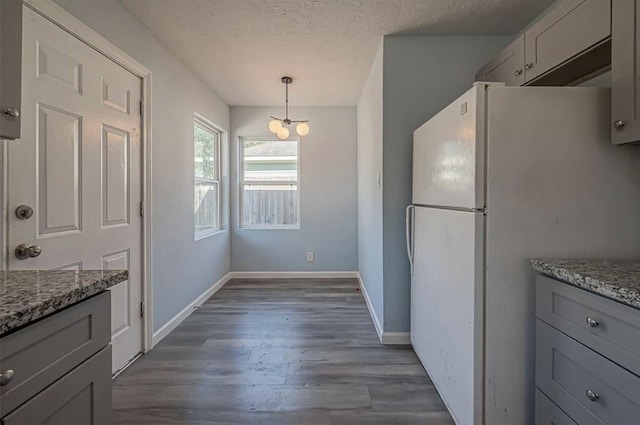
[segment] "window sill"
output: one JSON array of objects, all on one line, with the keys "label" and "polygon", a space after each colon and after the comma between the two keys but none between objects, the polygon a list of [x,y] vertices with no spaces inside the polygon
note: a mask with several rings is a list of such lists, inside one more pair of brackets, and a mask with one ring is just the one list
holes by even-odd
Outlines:
[{"label": "window sill", "polygon": [[210,229],[212,230],[203,231],[196,233],[194,237],[194,241],[197,241],[201,240],[226,232],[226,229]]},{"label": "window sill", "polygon": [[292,226],[282,226],[274,225],[272,226],[239,226],[238,229],[241,230],[300,230],[301,226],[300,225]]}]

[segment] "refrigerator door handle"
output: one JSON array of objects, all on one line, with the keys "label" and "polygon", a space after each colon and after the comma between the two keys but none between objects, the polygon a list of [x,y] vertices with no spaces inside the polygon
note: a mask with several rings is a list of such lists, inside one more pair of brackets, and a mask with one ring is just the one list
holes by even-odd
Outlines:
[{"label": "refrigerator door handle", "polygon": [[409,259],[410,265],[410,272],[413,277],[414,269],[413,255],[414,249],[414,226],[413,220],[414,216],[413,212],[415,208],[413,205],[409,205],[406,209],[405,225],[406,237],[406,242],[407,254]]}]

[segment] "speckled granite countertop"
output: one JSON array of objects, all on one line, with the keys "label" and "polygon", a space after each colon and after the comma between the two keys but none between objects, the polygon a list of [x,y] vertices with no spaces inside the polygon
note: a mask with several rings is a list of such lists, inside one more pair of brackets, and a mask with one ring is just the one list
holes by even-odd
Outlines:
[{"label": "speckled granite countertop", "polygon": [[626,304],[640,309],[640,261],[588,260],[537,259],[536,259],[531,261],[533,267],[536,271]]},{"label": "speckled granite countertop", "polygon": [[43,317],[104,291],[113,286],[128,279],[128,270],[85,270],[81,271],[52,270],[48,271],[0,271],[0,337]]}]

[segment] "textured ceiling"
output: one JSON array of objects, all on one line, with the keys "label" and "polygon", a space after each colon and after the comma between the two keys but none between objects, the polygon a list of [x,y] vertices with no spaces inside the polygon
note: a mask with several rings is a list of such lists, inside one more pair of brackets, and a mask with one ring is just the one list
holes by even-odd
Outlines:
[{"label": "textured ceiling", "polygon": [[188,66],[207,83],[230,105],[277,105],[283,103],[284,87],[280,81],[281,75],[291,75],[295,79],[290,91],[291,105],[356,105],[382,35],[399,33],[414,34],[514,34],[554,0],[120,0],[123,4]]}]

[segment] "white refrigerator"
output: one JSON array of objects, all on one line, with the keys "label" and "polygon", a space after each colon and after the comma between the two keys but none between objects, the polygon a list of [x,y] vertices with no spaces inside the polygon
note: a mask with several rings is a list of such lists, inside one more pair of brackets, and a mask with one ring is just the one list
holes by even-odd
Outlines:
[{"label": "white refrigerator", "polygon": [[567,87],[507,87],[497,84],[479,83],[414,132],[412,204],[407,209],[407,248],[412,271],[411,302],[411,342],[457,425],[530,425],[534,423],[535,283],[529,260],[534,257],[592,258],[637,258],[640,252],[640,146],[615,147],[611,145],[610,89]]}]

